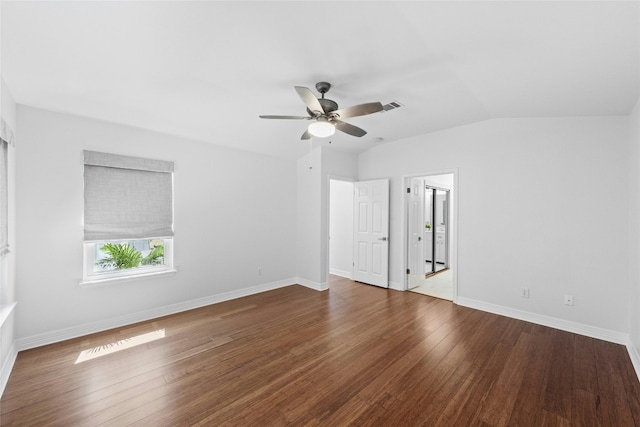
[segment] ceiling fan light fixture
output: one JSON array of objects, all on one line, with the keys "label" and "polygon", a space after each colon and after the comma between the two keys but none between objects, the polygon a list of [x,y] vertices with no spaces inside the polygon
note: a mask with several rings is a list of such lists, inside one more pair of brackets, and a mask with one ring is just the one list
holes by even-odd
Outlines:
[{"label": "ceiling fan light fixture", "polygon": [[318,119],[317,121],[313,122],[308,126],[308,130],[311,135],[318,137],[329,137],[335,133],[335,126],[331,123],[329,121],[325,120]]}]

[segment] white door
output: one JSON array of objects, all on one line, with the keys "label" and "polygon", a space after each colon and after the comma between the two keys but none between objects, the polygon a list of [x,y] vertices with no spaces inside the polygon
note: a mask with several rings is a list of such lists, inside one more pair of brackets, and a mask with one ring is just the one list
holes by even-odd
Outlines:
[{"label": "white door", "polygon": [[408,233],[408,277],[408,288],[411,289],[421,285],[425,277],[425,265],[423,236],[425,211],[424,204],[424,193],[425,187],[422,179],[416,178],[412,178],[407,192],[408,214],[408,222],[409,226]]},{"label": "white door", "polygon": [[354,186],[354,280],[387,288],[388,284],[389,204],[389,180],[385,179],[356,182]]}]

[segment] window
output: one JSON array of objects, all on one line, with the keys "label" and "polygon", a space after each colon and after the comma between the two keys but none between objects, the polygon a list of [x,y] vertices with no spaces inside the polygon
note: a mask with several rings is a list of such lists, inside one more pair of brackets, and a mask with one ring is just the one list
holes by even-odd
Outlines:
[{"label": "window", "polygon": [[8,149],[9,145],[14,145],[14,136],[12,131],[4,119],[0,119],[0,257],[10,252],[9,250],[8,231],[8,205],[9,201],[8,196]]},{"label": "window", "polygon": [[97,242],[86,242],[84,250],[85,268],[85,282],[97,282],[106,280],[126,278],[142,275],[172,271],[173,247],[173,240],[169,238],[154,238],[152,239],[122,240],[116,240]]},{"label": "window", "polygon": [[88,151],[84,151],[84,283],[92,283],[173,271],[173,162]]},{"label": "window", "polygon": [[13,131],[3,118],[0,117],[0,328],[2,326],[15,306],[15,301],[8,300],[13,294],[7,287],[11,285],[8,280],[10,267],[8,254],[10,253],[9,236],[9,205],[10,201],[9,194],[9,175],[8,171],[9,163],[9,147],[15,147],[15,141]]},{"label": "window", "polygon": [[7,170],[8,166],[8,144],[4,139],[0,138],[0,256],[1,256],[9,252],[8,235],[8,174]]}]

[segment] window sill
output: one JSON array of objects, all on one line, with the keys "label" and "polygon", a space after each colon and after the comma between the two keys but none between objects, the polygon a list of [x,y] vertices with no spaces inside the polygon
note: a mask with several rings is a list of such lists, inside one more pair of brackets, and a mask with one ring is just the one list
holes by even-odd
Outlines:
[{"label": "window sill", "polygon": [[0,306],[0,328],[1,328],[6,320],[10,315],[17,303],[18,302],[13,302]]},{"label": "window sill", "polygon": [[156,277],[175,275],[178,271],[175,269],[156,272],[151,272],[143,274],[139,274],[127,276],[113,277],[100,279],[86,280],[80,282],[80,286],[84,287],[101,286],[110,284],[115,283],[119,283],[149,278],[158,278]]}]

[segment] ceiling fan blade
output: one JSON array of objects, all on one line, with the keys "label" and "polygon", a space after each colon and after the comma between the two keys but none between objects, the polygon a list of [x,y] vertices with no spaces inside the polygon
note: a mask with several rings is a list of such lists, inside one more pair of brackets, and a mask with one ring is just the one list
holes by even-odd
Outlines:
[{"label": "ceiling fan blade", "polygon": [[335,119],[330,122],[335,123],[336,129],[353,136],[360,137],[364,136],[367,132],[362,129],[358,127],[342,121]]},{"label": "ceiling fan blade", "polygon": [[311,139],[312,136],[308,130],[305,130],[301,137],[301,140],[307,140]]},{"label": "ceiling fan blade", "polygon": [[305,87],[295,86],[296,91],[307,107],[309,111],[314,112],[318,112],[320,115],[325,113],[323,108],[318,100],[311,90]]},{"label": "ceiling fan blade", "polygon": [[286,119],[299,120],[310,119],[310,117],[304,116],[297,116],[277,115],[261,115],[258,117],[265,119]]},{"label": "ceiling fan blade", "polygon": [[332,115],[336,115],[340,118],[344,119],[345,118],[360,116],[366,115],[382,111],[384,106],[379,102],[369,103],[361,104],[336,110],[331,113]]}]

